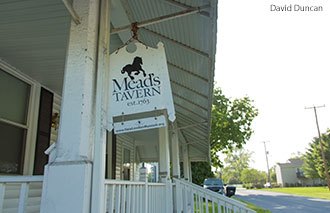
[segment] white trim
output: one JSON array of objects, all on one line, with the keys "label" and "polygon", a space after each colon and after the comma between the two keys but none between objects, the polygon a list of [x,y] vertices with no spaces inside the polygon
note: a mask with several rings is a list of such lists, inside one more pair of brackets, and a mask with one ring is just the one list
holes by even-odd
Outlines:
[{"label": "white trim", "polygon": [[0,118],[0,121],[22,128],[26,129],[27,131],[25,145],[25,150],[23,166],[23,175],[32,175],[33,171],[35,155],[35,150],[37,134],[38,119],[39,113],[40,91],[42,87],[46,89],[54,94],[54,100],[56,96],[61,97],[61,96],[46,86],[42,85],[37,81],[24,73],[20,70],[11,65],[4,60],[0,58],[0,69],[18,79],[30,85],[30,94],[29,101],[27,118],[26,125],[19,124],[15,122],[6,119]]},{"label": "white trim", "polygon": [[38,182],[42,182],[44,177],[40,175],[41,176],[37,175],[39,176],[0,176],[0,183],[23,183]]},{"label": "white trim", "polygon": [[21,128],[26,129],[27,132],[26,135],[23,166],[23,175],[31,175],[33,170],[34,158],[34,151],[36,140],[36,135],[37,121],[39,106],[39,101],[40,91],[40,85],[34,80],[24,74],[19,70],[11,65],[5,62],[4,60],[0,59],[0,68],[5,72],[29,85],[30,85],[30,91],[27,116],[26,125],[19,124],[6,119],[1,119],[1,121],[14,125]]},{"label": "white trim", "polygon": [[32,86],[32,85],[36,83],[36,81],[29,77],[21,71],[13,66],[7,63],[7,62],[0,58],[0,69],[1,69],[11,75],[28,84]]},{"label": "white trim", "polygon": [[5,59],[0,58],[0,69],[1,69],[19,79],[27,83],[32,86],[33,84],[38,85],[53,93],[55,96],[55,94],[59,96],[59,97],[63,97],[59,94],[53,90],[46,86],[41,84],[41,83],[29,76],[23,72],[19,69],[11,65],[4,60]]}]

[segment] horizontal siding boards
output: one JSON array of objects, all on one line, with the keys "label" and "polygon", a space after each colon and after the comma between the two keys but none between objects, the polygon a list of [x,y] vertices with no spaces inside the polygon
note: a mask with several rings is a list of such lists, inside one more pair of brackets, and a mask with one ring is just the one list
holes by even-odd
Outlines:
[{"label": "horizontal siding boards", "polygon": [[[54,93],[53,106],[53,116],[55,113],[59,113],[60,115],[61,101],[61,96],[58,95]],[[54,127],[51,128],[51,133],[50,144],[55,143],[53,142],[57,142],[58,134],[58,128],[56,131]]]},{"label": "horizontal siding boards", "polygon": [[118,179],[118,180],[123,178],[122,171],[123,173],[123,167],[122,169],[124,151],[122,150],[126,149],[130,150],[130,179],[133,180],[135,179],[134,176],[135,167],[134,169],[135,159],[135,157],[134,140],[128,136],[124,134],[118,134],[117,137],[117,147],[116,152],[117,150],[116,167],[116,179]]},{"label": "horizontal siding boards", "polygon": [[[5,213],[18,212],[19,198],[20,194],[21,184],[13,183],[7,183],[5,189],[5,193],[3,207],[3,211],[1,212]],[[34,213],[40,212],[40,207],[42,188],[42,183],[37,182],[39,183],[30,183],[29,185],[28,196],[26,204],[26,212],[29,213]]]}]

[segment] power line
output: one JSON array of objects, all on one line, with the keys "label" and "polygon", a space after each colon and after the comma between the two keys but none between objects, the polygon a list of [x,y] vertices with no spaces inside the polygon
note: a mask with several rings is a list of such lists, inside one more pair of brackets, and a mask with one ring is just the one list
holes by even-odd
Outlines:
[{"label": "power line", "polygon": [[326,178],[329,191],[330,191],[330,185],[329,174],[324,152],[323,145],[320,132],[319,127],[318,121],[316,108],[326,107],[324,106],[326,105],[322,105],[322,106],[305,107],[305,109],[314,109],[315,118],[317,127],[318,134],[320,143],[322,156],[325,170]]}]

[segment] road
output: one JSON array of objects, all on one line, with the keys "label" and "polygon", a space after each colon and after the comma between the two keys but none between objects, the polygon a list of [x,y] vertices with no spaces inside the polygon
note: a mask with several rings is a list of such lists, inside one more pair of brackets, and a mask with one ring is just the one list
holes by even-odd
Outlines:
[{"label": "road", "polygon": [[271,212],[292,213],[296,212],[299,213],[316,213],[320,212],[325,213],[330,212],[330,200],[319,199],[315,198],[300,196],[293,195],[275,192],[261,191],[253,190],[249,190],[238,188],[235,196],[243,200],[251,203],[262,208],[270,210]]}]

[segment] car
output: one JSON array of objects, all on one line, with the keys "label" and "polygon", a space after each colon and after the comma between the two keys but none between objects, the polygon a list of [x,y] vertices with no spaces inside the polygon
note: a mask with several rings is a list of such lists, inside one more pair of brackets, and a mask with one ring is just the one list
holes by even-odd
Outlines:
[{"label": "car", "polygon": [[225,194],[224,187],[224,185],[221,179],[211,178],[207,178],[209,179],[205,179],[203,186],[206,189],[208,189],[221,194]]},{"label": "car", "polygon": [[221,194],[230,197],[234,195],[235,195],[236,189],[236,187],[234,186],[227,186],[225,183],[224,185],[222,179],[210,178],[206,179],[205,180],[203,186],[206,189],[208,189]]}]

